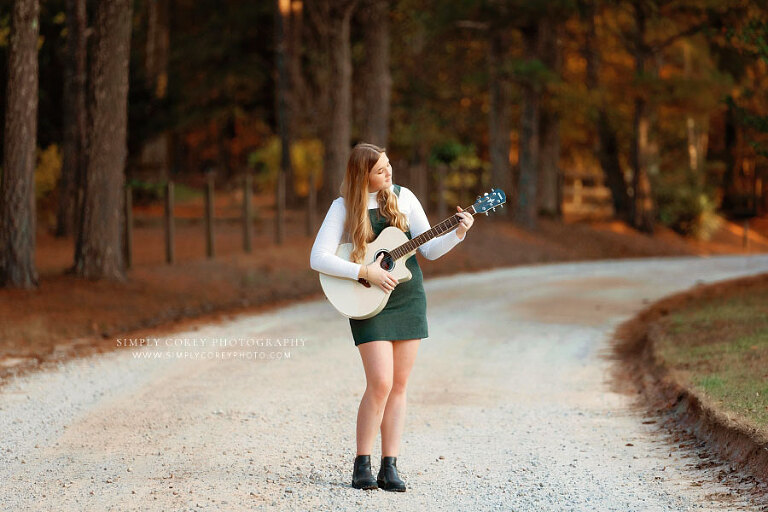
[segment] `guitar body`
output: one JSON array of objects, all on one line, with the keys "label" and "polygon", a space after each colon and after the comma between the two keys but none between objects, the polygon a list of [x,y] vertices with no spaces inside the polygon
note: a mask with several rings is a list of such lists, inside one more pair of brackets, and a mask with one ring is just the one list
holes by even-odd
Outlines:
[{"label": "guitar body", "polygon": [[[381,263],[382,268],[388,270],[399,283],[410,280],[413,276],[404,262],[415,253],[419,246],[438,236],[448,233],[460,223],[460,216],[454,215],[449,218],[409,240],[405,233],[396,227],[389,226],[383,229],[375,240],[367,245],[362,264],[367,265],[375,261],[380,254],[384,253]],[[321,286],[326,296],[333,306],[343,315],[352,319],[366,319],[375,316],[385,308],[391,292],[386,292],[377,286],[360,280],[338,277],[319,273]],[[489,211],[495,211],[496,207],[502,207],[506,200],[504,192],[499,189],[494,189],[490,192],[478,197],[475,203],[464,211],[473,215],[480,213],[488,215]],[[349,261],[354,244],[346,243],[338,246],[335,255]],[[396,258],[405,251],[409,252]]]},{"label": "guitar body", "polygon": [[[354,319],[364,319],[373,317],[381,311],[386,305],[391,292],[386,292],[376,285],[371,284],[365,285],[356,280],[319,273],[321,286],[326,296],[333,306],[344,316]],[[382,264],[392,275],[400,283],[410,280],[412,275],[406,266],[405,262],[415,251],[409,253],[394,261],[388,258],[389,251],[408,242],[408,238],[404,232],[392,225],[382,230],[378,237],[367,245],[363,262],[364,266],[373,263],[382,251],[384,255]],[[353,243],[345,243],[339,245],[335,255],[349,261],[353,248]]]}]

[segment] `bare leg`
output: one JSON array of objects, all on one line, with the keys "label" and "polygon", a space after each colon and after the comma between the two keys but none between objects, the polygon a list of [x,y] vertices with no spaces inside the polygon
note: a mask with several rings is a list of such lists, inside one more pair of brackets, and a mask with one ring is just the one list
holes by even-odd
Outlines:
[{"label": "bare leg", "polygon": [[381,425],[382,441],[382,457],[391,456],[395,457],[399,455],[400,442],[404,426],[406,406],[406,387],[418,350],[421,339],[401,340],[393,343],[393,378],[392,385],[385,408]]},{"label": "bare leg", "polygon": [[370,455],[381,424],[385,406],[392,386],[393,372],[393,343],[389,341],[372,341],[358,345],[365,371],[367,385],[358,410],[356,435],[357,439],[357,455]]}]

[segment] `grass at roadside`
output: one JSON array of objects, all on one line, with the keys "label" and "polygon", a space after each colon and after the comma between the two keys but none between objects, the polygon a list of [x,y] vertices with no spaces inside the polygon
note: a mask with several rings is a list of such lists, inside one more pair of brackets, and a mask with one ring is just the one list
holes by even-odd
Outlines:
[{"label": "grass at roadside", "polygon": [[719,296],[692,302],[657,321],[662,333],[656,338],[656,354],[684,386],[689,386],[694,392],[720,409],[734,415],[748,425],[764,430],[768,427],[768,280],[761,280],[750,285],[730,289]]}]

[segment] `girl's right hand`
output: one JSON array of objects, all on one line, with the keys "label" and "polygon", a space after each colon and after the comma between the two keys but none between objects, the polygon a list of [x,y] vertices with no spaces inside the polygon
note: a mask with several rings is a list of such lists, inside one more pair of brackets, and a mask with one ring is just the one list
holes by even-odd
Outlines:
[{"label": "girl's right hand", "polygon": [[384,254],[380,254],[376,261],[368,265],[367,264],[368,282],[378,286],[385,292],[390,293],[398,283],[398,280],[393,277],[389,272],[381,267],[381,261]]}]

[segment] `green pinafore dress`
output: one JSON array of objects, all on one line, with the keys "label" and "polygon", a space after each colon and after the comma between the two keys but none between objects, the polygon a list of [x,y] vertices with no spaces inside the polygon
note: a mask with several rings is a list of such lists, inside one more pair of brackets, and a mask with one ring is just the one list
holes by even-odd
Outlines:
[{"label": "green pinafore dress", "polygon": [[[349,319],[355,345],[378,340],[400,340],[421,339],[429,337],[426,314],[426,296],[423,286],[423,275],[414,253],[404,262],[413,276],[410,280],[398,283],[390,294],[387,304],[378,314],[370,318],[361,320]],[[374,234],[378,236],[384,228],[389,226],[388,220],[380,214],[378,208],[368,210]],[[394,185],[394,191],[399,197],[400,185]],[[405,233],[408,239],[412,238],[410,230]]]}]

